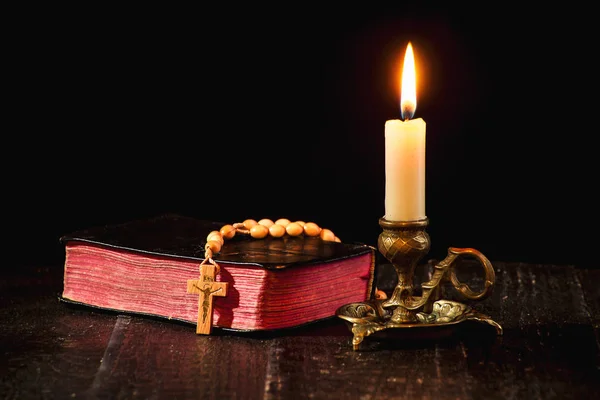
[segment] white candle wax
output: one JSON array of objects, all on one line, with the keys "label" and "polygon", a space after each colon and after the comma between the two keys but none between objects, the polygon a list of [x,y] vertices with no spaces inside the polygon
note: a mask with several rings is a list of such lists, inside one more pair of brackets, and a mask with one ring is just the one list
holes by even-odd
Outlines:
[{"label": "white candle wax", "polygon": [[399,119],[385,121],[385,172],[386,176],[385,199],[385,219],[392,221],[412,221],[425,219],[425,149],[426,123],[422,118],[403,121]]}]

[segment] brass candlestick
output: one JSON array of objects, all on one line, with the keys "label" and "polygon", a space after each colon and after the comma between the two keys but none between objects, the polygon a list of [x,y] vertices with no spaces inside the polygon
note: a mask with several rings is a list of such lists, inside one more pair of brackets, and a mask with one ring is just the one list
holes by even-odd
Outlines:
[{"label": "brass candlestick", "polygon": [[[433,273],[430,280],[421,284],[420,295],[416,294],[413,287],[416,267],[430,249],[430,238],[425,229],[429,223],[427,218],[415,221],[390,221],[380,217],[379,223],[383,230],[378,239],[378,250],[394,266],[398,280],[391,296],[386,299],[371,299],[365,302],[346,304],[337,310],[336,315],[347,322],[353,334],[353,347],[356,351],[365,337],[379,331],[392,328],[414,328],[449,325],[468,320],[474,320],[487,323],[495,327],[498,335],[502,334],[502,327],[488,316],[474,310],[468,305],[454,301],[442,299],[442,282],[449,281],[465,297],[470,300],[481,300],[490,295],[495,281],[495,274],[492,264],[482,253],[472,248],[460,248],[450,247],[446,258],[435,265]],[[475,292],[466,284],[460,282],[456,275],[455,267],[462,256],[474,258],[484,267],[485,277],[484,288],[480,293]]]}]

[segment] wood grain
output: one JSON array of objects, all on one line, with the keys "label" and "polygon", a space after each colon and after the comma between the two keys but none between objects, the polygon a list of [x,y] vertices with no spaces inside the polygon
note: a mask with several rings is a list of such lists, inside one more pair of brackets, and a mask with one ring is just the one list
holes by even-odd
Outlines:
[{"label": "wood grain", "polygon": [[[600,270],[577,269],[570,266],[505,263],[496,262],[495,267],[497,280],[493,293],[484,301],[472,303],[474,308],[489,315],[504,327],[504,336],[497,336],[491,326],[472,321],[460,324],[442,335],[430,335],[425,332],[410,332],[381,337],[367,337],[358,351],[352,350],[351,335],[343,321],[335,318],[301,328],[274,332],[244,333],[214,329],[211,335],[195,335],[195,325],[135,316],[119,315],[66,305],[56,300],[60,289],[54,280],[20,283],[17,291],[14,284],[3,283],[6,290],[0,294],[0,352],[0,399],[47,398],[130,398],[273,399],[307,398],[314,399],[346,398],[351,399],[568,399],[600,397],[599,327],[600,323]],[[482,272],[467,265],[458,275],[475,286],[483,280]],[[446,287],[446,296],[460,298],[451,287]]]}]

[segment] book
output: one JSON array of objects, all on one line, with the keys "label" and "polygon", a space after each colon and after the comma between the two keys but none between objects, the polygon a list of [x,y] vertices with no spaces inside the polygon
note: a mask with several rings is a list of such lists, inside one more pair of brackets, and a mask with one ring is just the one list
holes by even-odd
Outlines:
[{"label": "book", "polygon": [[[165,214],[154,217],[80,230],[60,237],[60,243],[65,247],[63,290],[59,297],[63,302],[119,312],[157,317],[195,324],[199,331],[203,315],[210,313],[209,332],[211,327],[239,331],[264,331],[291,328],[333,317],[340,305],[368,300],[374,290],[375,248],[362,243],[323,240],[319,237],[299,236],[269,237],[255,239],[247,235],[237,235],[226,241],[218,253],[206,258],[205,248],[208,234],[227,224],[175,214]],[[200,294],[201,273],[214,295]]]}]

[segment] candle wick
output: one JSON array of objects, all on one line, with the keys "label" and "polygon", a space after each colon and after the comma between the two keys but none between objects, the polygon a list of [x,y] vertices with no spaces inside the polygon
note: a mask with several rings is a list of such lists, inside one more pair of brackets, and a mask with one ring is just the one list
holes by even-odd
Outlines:
[{"label": "candle wick", "polygon": [[401,116],[404,121],[410,120],[414,115],[415,109],[415,105],[411,102],[403,102],[402,106],[401,107]]}]

